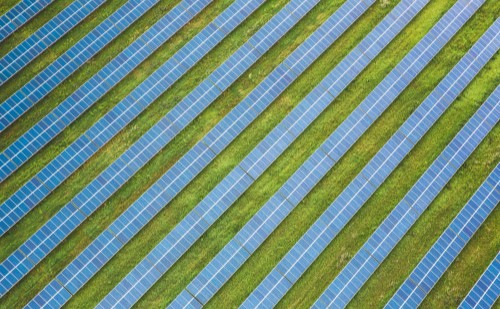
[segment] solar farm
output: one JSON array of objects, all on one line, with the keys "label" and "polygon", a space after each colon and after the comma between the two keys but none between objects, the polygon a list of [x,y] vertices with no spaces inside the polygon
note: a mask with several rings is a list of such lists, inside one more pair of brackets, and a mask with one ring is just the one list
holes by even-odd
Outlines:
[{"label": "solar farm", "polygon": [[493,308],[499,306],[500,280],[500,170],[500,2],[496,0],[4,0],[0,2],[0,308],[132,308]]}]

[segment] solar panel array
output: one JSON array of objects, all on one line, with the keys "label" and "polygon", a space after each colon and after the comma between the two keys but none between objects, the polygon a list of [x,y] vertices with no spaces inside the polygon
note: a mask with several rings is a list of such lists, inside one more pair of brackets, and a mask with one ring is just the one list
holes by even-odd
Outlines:
[{"label": "solar panel array", "polygon": [[[130,0],[117,10],[48,66],[0,105],[0,132],[2,131],[43,98],[120,34],[147,11],[153,7],[159,0]],[[0,154],[0,165],[2,172],[0,176],[0,181],[4,179],[27,160],[33,153],[23,151],[26,143],[41,132],[32,131],[30,135],[25,135],[19,140],[11,146],[10,150]],[[29,147],[34,147],[38,150],[41,146],[35,143]],[[7,164],[10,158],[12,163]],[[46,125],[41,128],[45,129]]]},{"label": "solar panel array", "polygon": [[[316,221],[270,273],[250,295],[244,303],[243,307],[254,307],[262,306],[267,307],[277,303],[299,279],[302,275],[368,199],[409,152],[413,147],[446,109],[493,54],[482,54],[480,49],[474,47],[462,61],[443,82],[421,105],[392,137],[363,170],[343,191],[340,195]],[[358,108],[369,111],[370,118],[376,119],[387,106],[411,81],[423,67],[417,68],[409,67],[404,69],[404,64],[418,61],[417,66],[425,66],[425,62],[430,60],[431,52],[424,52],[424,46],[419,43],[400,64],[386,78]],[[321,154],[325,152],[338,156],[347,150],[343,145],[348,136],[349,129],[339,129],[340,134],[333,133],[317,152],[296,174],[305,174],[306,166],[310,168]],[[475,68],[470,70],[467,76],[457,78],[466,66],[465,63],[473,64]],[[420,135],[411,134],[411,139],[404,137],[404,133],[408,127],[413,127]],[[464,15],[460,15],[454,7],[444,17],[442,21],[454,15],[465,19]],[[420,42],[429,42],[433,29],[427,38],[423,38]],[[341,145],[337,151],[330,151],[336,144]],[[479,61],[471,61],[479,53]],[[382,94],[391,92],[387,100]],[[407,58],[420,53],[422,57]],[[440,22],[434,29],[438,29],[444,24]],[[447,40],[442,37],[438,37],[438,41],[444,39],[443,46]],[[441,44],[436,42],[432,49],[441,49],[435,46]],[[392,79],[395,83],[383,84]],[[491,40],[491,36],[481,41]],[[383,103],[372,103],[378,101],[387,101]],[[439,92],[446,94],[446,96],[438,95]],[[299,200],[295,196],[292,200]],[[314,183],[308,186],[312,188]]]},{"label": "solar panel array", "polygon": [[[101,303],[104,307],[113,304],[124,297],[135,299],[144,293],[209,227],[249,186],[293,141],[333,100],[334,96],[330,92],[338,94],[354,79],[372,59],[369,55],[374,58],[416,14],[421,3],[406,3],[395,8],[360,45],[336,67],[315,90],[276,127],[216,188],[177,225],[169,235],[143,259]],[[300,65],[300,61],[291,66]],[[366,48],[362,50],[359,46]]]},{"label": "solar panel array", "polygon": [[[427,295],[458,255],[500,201],[500,165],[497,166],[455,218],[423,258],[387,304],[384,308],[397,308],[410,307],[417,308]],[[500,102],[500,86],[488,100],[495,102]]]},{"label": "solar panel array", "polygon": [[[263,0],[253,0],[248,2],[238,1],[234,3],[198,34],[126,97],[52,161],[34,177],[26,192],[20,193],[21,197],[25,198],[24,203],[19,204],[19,198],[15,196],[4,203],[5,215],[3,225],[9,228],[36,205],[33,201],[38,202],[71,174],[143,111],[192,67],[207,53],[225,38],[231,30],[259,6],[263,3]],[[178,105],[174,110],[182,114]],[[80,201],[76,201],[75,206],[82,206]],[[0,225],[0,231],[5,232],[4,228]],[[94,195],[91,191],[88,195]]]},{"label": "solar panel array", "polygon": [[[81,146],[86,152],[89,148],[97,152],[97,145],[101,146],[129,122],[139,113],[140,107],[144,108],[160,95],[165,88],[170,85],[193,65],[257,8],[264,2],[260,0],[253,1],[237,1],[230,6],[203,30],[142,84],[137,87],[132,93],[101,119],[72,145]],[[111,168],[105,173],[97,177],[97,181],[93,182],[73,199],[46,224],[33,235],[19,248],[0,264],[0,283],[8,290],[28,272],[58,244],[63,240],[66,235],[63,231],[67,229],[73,229],[95,210],[96,203],[102,203],[106,198],[102,192],[98,192],[99,186],[121,169],[126,170],[130,176],[131,170],[127,164],[123,164],[118,170]],[[109,188],[115,190],[119,187],[112,181]],[[118,116],[116,110],[123,112]],[[22,203],[20,207],[25,207],[26,203]],[[90,198],[93,203],[87,203]],[[61,227],[62,231],[55,228]],[[180,55],[186,55],[182,59]],[[124,105],[129,107],[125,110]],[[83,141],[87,144],[82,146]],[[215,21],[219,26],[215,26]]]},{"label": "solar panel array", "polygon": [[[77,0],[72,3],[21,43],[0,59],[0,86],[4,83],[42,53],[45,50],[60,39],[65,34],[78,24],[95,10],[103,4],[106,0]],[[5,113],[2,110],[2,115]]]},{"label": "solar panel array", "polygon": [[[451,28],[459,29],[474,12],[460,14],[460,9],[452,9],[430,33],[426,36],[371,94],[338,128],[327,140],[294,174],[274,195],[249,221],[226,246],[193,280],[172,304],[172,308],[185,306],[196,300],[204,305],[257,249],[265,240],[347,151],[390,104],[395,98],[453,35],[454,31],[448,31],[448,35],[441,35]],[[258,299],[254,296],[244,303],[243,307],[254,308],[259,306],[266,307],[273,307],[294,281],[281,276],[284,283],[279,287],[269,284],[261,285],[255,293],[262,296],[266,295],[266,299]],[[274,280],[280,273],[281,269],[271,276]],[[273,289],[279,290],[277,294]]]},{"label": "solar panel array", "polygon": [[[4,150],[0,155],[0,181],[4,180],[23,164],[101,97],[135,67],[146,57],[153,52],[149,47],[155,47],[146,38],[160,28],[171,27],[173,32],[181,27],[174,22],[186,14],[181,14],[184,1],[163,18],[137,40],[129,46],[51,112]],[[11,124],[26,111],[33,106],[119,35],[156,4],[157,1],[147,0],[145,1],[129,1],[122,6],[29,82],[0,105],[1,114],[0,119],[0,132]],[[193,13],[200,12],[195,9]]]},{"label": "solar panel array", "polygon": [[490,308],[494,305],[500,294],[500,251],[495,258],[473,287],[469,293],[460,305],[458,309]]},{"label": "solar panel array", "polygon": [[18,3],[6,13],[0,17],[0,42],[1,42],[10,35],[36,15],[52,2],[54,0],[23,0]]},{"label": "solar panel array", "polygon": [[[354,23],[376,0],[348,0],[26,305],[27,308],[60,308],[74,295]],[[98,305],[97,308],[132,307],[281,155],[410,22],[429,3],[429,0],[403,0]],[[428,33],[316,150],[177,297],[168,308],[203,307],[236,272],[416,77],[486,0],[458,0]],[[320,0],[291,0],[222,64],[0,264],[0,299],[235,82],[312,9]],[[496,53],[500,47],[500,17],[492,25],[242,304],[241,308],[274,307]],[[0,238],[151,104],[266,1],[265,0],[236,0],[152,74],[10,197],[0,205]],[[312,306],[313,308],[346,307],[473,152],[500,120],[500,85],[479,108]],[[0,154],[0,184],[78,118],[214,0],[183,0],[54,109]],[[386,305],[386,308],[418,307],[500,201],[500,163],[496,167],[433,245]],[[160,1],[159,0],[129,0],[98,26],[0,105],[0,133],[43,98]],[[0,59],[0,87],[79,23],[107,0],[75,0],[55,17]],[[500,252],[460,305],[460,308],[492,308],[500,294]],[[52,2],[52,0],[23,0],[0,18],[0,42]]]},{"label": "solar panel array", "polygon": [[336,307],[345,307],[410,228],[416,221],[455,173],[498,121],[500,117],[500,102],[486,101],[472,117],[440,155],[388,216],[329,286],[315,303],[313,308]]},{"label": "solar panel array", "polygon": [[[179,30],[212,0],[202,0],[196,1],[188,0],[180,3],[153,26],[96,74],[17,141],[4,151],[9,154],[10,162],[16,162],[15,158],[22,157],[26,160],[40,148],[54,137],[86,110],[150,55],[162,44]],[[79,150],[83,149],[76,145],[72,153],[69,148],[64,158],[54,160],[20,188],[4,203],[9,211],[0,212],[0,218],[6,217],[4,224],[0,223],[0,233],[1,235],[28,211],[39,203],[75,171],[86,159],[85,155],[80,162],[75,157],[81,156]],[[28,203],[30,207],[23,210],[18,209],[22,203]],[[16,156],[11,149],[21,149]],[[10,172],[19,166],[12,164]],[[89,152],[87,156],[93,154]],[[29,139],[30,135],[33,139]]]},{"label": "solar panel array", "polygon": [[[253,45],[245,44],[203,82],[185,98],[185,104],[181,103],[183,107],[190,106],[183,111],[187,112],[193,108],[193,115],[201,111],[195,105],[202,102],[208,104],[214,100],[257,60],[290,29],[318,2],[312,1],[294,0],[277,14],[250,39]],[[102,234],[85,250],[54,280],[57,284],[62,283],[73,295],[79,289],[122,247],[161,209],[161,205],[151,206],[152,198],[151,194],[144,194],[143,199],[147,197],[148,205],[141,203],[135,203],[118,218],[109,230]],[[169,126],[168,118],[164,118],[147,133],[134,145],[122,155],[122,159],[137,170],[170,140],[171,134],[165,133]],[[186,155],[190,163],[181,166],[195,167],[201,169],[206,162],[198,162],[191,157],[192,153],[199,147],[195,146],[193,150]],[[43,305],[43,299],[48,299],[45,295],[52,295],[50,284],[36,299],[36,305]],[[108,196],[115,191],[111,188],[107,188],[107,184],[101,184],[99,191]],[[190,181],[179,176],[180,168],[175,170],[172,179],[182,178],[182,180]],[[126,237],[120,235],[120,230],[116,230],[118,226],[127,229]],[[106,181],[115,183],[123,178],[114,177]],[[62,223],[57,229],[62,230],[71,230]],[[87,202],[97,207],[90,198]],[[214,82],[210,88],[205,87],[210,82]],[[176,189],[182,186],[180,183],[176,182]],[[215,93],[209,89],[220,90]],[[192,180],[194,174],[188,174]],[[120,176],[120,172],[114,175]],[[162,192],[155,188],[156,192]]]}]

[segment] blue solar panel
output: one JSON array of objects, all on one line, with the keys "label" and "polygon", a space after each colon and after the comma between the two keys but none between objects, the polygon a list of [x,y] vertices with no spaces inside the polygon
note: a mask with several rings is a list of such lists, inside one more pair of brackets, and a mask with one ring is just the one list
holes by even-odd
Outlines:
[{"label": "blue solar panel", "polygon": [[103,4],[106,0],[77,0],[72,3],[34,33],[0,59],[0,86],[28,64],[54,43],[59,40],[62,36],[78,24],[95,10]]},{"label": "blue solar panel", "polygon": [[[159,203],[167,203],[162,199],[158,199],[153,203],[141,203],[150,200],[151,197],[148,191],[142,198],[121,216],[110,228],[120,241],[125,242],[129,240],[139,229],[147,223],[151,217],[159,211],[161,206]],[[182,169],[191,169],[195,168],[200,169],[208,163],[214,156],[213,152],[208,149],[204,143],[200,143],[170,170],[177,181],[171,189],[171,185],[160,180],[158,183],[167,188],[168,197],[171,198],[173,194],[177,194],[181,189],[179,182],[185,183],[191,180],[195,176],[188,171]],[[283,27],[291,28],[292,24],[284,22],[290,18],[295,19],[294,24],[299,20],[289,14],[285,15],[279,13],[265,26],[255,35],[267,34],[261,38],[266,39],[274,33],[282,33]],[[83,268],[77,270],[70,268],[71,275],[64,271],[58,279],[63,282],[69,278],[75,282],[83,284],[82,275],[87,276],[90,270]],[[244,53],[238,52],[236,53],[211,76],[213,77],[221,74],[220,68],[226,68],[228,64],[234,63],[235,56],[246,59],[245,53],[250,52],[252,64],[256,59],[248,48],[248,44],[239,49]],[[150,131],[160,138],[162,137],[161,130],[166,130],[170,124],[164,121],[159,121],[161,122]],[[205,82],[200,85],[200,91],[196,90],[193,92],[194,96],[190,95],[186,98],[204,98],[199,95],[207,89]],[[74,263],[81,265],[81,257],[86,259],[89,255],[87,249]],[[136,166],[139,156],[134,158],[128,157],[127,161]],[[217,79],[213,78],[207,79],[216,83],[220,80],[228,80],[224,75]],[[146,145],[139,142],[137,148],[143,150]],[[273,39],[276,43],[281,36],[281,34]],[[169,177],[162,177],[169,181],[173,181]],[[269,24],[276,28],[277,29],[270,29]],[[234,67],[239,71],[243,67]],[[209,100],[215,99],[209,94]],[[192,107],[187,106],[183,110],[187,110]],[[162,192],[162,189],[155,191],[155,193]],[[303,5],[311,5],[305,1]],[[98,270],[91,270],[93,274]],[[251,63],[246,63],[247,68]],[[95,246],[101,246],[98,242]],[[238,77],[234,75],[234,80]],[[101,251],[106,248],[101,247]],[[110,255],[107,260],[111,259]],[[281,18],[283,22],[279,22]],[[211,84],[211,88],[215,87]],[[98,258],[102,261],[102,257]]]},{"label": "blue solar panel", "polygon": [[[492,102],[486,101],[455,137],[451,142],[389,215],[332,283],[316,302],[315,307],[333,306],[338,307],[345,307],[405,234],[460,167],[498,121],[500,117],[500,101]],[[460,75],[465,75],[462,71]]]},{"label": "blue solar panel", "polygon": [[[172,35],[190,20],[195,15],[188,14],[186,8],[192,9],[196,7],[203,9],[211,1],[205,0],[193,2],[183,1],[142,36],[133,43],[72,95],[18,140],[6,149],[0,156],[0,162],[2,177],[6,177],[39,149],[47,143],[86,110],[130,72],[135,67],[154,51],[149,44],[143,44],[144,40],[153,32],[166,39]],[[2,234],[57,187],[88,159],[120,129],[126,125],[124,121],[136,116],[139,112],[134,104],[136,96],[127,96],[124,101],[109,112],[95,125],[65,150],[1,205],[6,209],[7,224],[0,226],[0,234]],[[176,65],[171,65],[172,73],[177,78],[186,71]],[[25,200],[31,200],[26,212],[17,210]],[[104,130],[108,130],[105,136],[96,137],[94,132],[100,133]],[[122,56],[127,56],[127,61],[120,65]],[[90,140],[93,138],[98,139],[99,143]],[[19,213],[10,215],[9,211]],[[28,141],[29,136],[35,139]],[[162,43],[154,39],[158,45]],[[6,165],[14,163],[12,167]],[[144,84],[141,89],[147,88]]]},{"label": "blue solar panel", "polygon": [[[367,101],[362,104],[338,127],[336,131],[296,172],[278,191],[273,197],[239,232],[234,239],[248,252],[253,253],[257,248],[279,224],[298,204],[333,166],[338,159],[344,154],[380,115],[380,110],[387,108],[392,101],[388,102],[387,98],[395,98],[392,92],[386,91],[380,91],[395,82],[392,73],[374,90]],[[212,267],[212,263],[216,263],[219,257],[228,255],[225,248],[220,253],[200,274],[193,282],[197,281],[209,280],[198,285],[189,284],[187,291],[199,300],[198,295],[208,293],[198,286],[212,286],[216,281],[219,289],[228,278],[220,278],[220,273],[227,277],[234,273],[245,261],[227,260],[227,267]],[[424,54],[435,55],[451,36],[443,36],[433,33],[428,35],[433,38],[434,43],[425,41],[416,47],[424,47]],[[271,303],[271,299],[277,302],[282,295],[273,294],[273,289],[269,289],[269,283],[265,283],[257,294],[266,296],[267,300],[257,299],[251,300],[243,305],[250,307]],[[284,293],[294,280],[285,277],[278,283],[282,286],[276,287],[280,293]],[[410,65],[419,61],[419,56],[411,61],[402,62],[408,67],[399,66],[393,71],[398,73],[398,69],[410,70],[421,65]],[[409,84],[411,78],[407,80],[408,75],[403,74],[398,77],[406,82],[403,88]],[[304,242],[308,243],[311,239],[306,234]],[[458,26],[462,25],[468,19],[464,17]],[[269,280],[274,280],[276,273],[273,273]],[[286,198],[277,205],[276,199],[282,199]],[[289,125],[289,130],[293,131],[293,125]],[[456,14],[453,10],[448,14]],[[277,269],[278,274],[283,269]],[[212,274],[210,278],[206,273]]]},{"label": "blue solar panel", "polygon": [[[228,175],[190,214],[202,220],[210,225],[251,185],[262,170],[262,165],[269,165],[285,148],[293,142],[296,137],[283,128],[283,124],[288,122],[283,122],[264,139],[245,160]],[[154,268],[166,262],[173,263],[194,243],[199,236],[200,231],[192,231],[196,227],[195,223],[191,223],[186,219],[179,224],[143,261],[154,262]],[[295,109],[288,119],[292,118],[300,121],[306,117],[310,122],[313,118],[310,114],[318,116],[322,108],[309,108],[307,113],[297,119],[296,115],[304,111],[303,106],[320,103],[325,105],[323,99],[326,96],[317,90],[308,99],[304,100],[301,107]],[[126,279],[116,287],[103,302],[104,304],[113,302],[124,295],[128,296],[138,293],[135,286],[130,286],[129,282],[133,279]],[[172,246],[172,239],[176,239],[175,234],[182,234],[182,243]],[[352,80],[359,72],[359,68],[348,72]],[[189,230],[188,234],[183,234],[176,229]],[[396,32],[401,29],[401,25],[394,25]],[[332,96],[328,94],[327,98],[332,100]],[[142,287],[145,283],[138,283]],[[335,70],[330,74],[336,74]],[[163,248],[169,248],[166,252]],[[133,280],[141,280],[134,277]],[[202,232],[206,231],[207,227]]]},{"label": "blue solar panel", "polygon": [[[139,113],[139,105],[143,109],[155,98],[185,72],[190,68],[181,64],[182,58],[173,59],[168,61],[118,105],[102,118],[79,139],[72,145],[81,149],[93,144],[89,152],[93,153],[130,121]],[[65,208],[78,209],[78,215],[88,216],[129,178],[135,170],[120,159],[114,163],[68,203]],[[191,41],[186,44],[181,50],[188,58],[199,60],[209,49],[207,45],[212,48],[226,36],[220,31],[213,28],[213,22],[203,30]],[[32,241],[39,247],[47,248],[39,254],[39,259],[43,258],[63,240],[55,239],[53,232],[38,238],[36,234],[25,243]],[[236,2],[231,7],[240,7],[235,13],[240,20],[243,13],[247,16],[264,2],[260,0],[252,2]],[[59,221],[55,215],[40,230],[52,225],[51,230],[57,230],[66,236],[77,226],[67,226],[65,221]],[[14,280],[10,280],[4,283],[2,278],[0,282],[9,289],[33,267],[31,267]],[[19,250],[27,256],[31,256],[38,249],[22,246]],[[71,147],[62,153],[69,157],[78,151]],[[29,210],[23,202],[18,209],[24,213]],[[9,273],[16,272],[15,266],[8,265]],[[216,17],[215,21],[222,25],[227,22]],[[15,211],[10,211],[1,215],[14,216]],[[4,220],[2,224],[11,222]]]},{"label": "blue solar panel", "polygon": [[[125,30],[142,15],[156,4],[159,0],[150,0],[138,1],[128,1],[116,11],[47,67],[20,89],[0,105],[0,132],[12,123],[49,93],[110,42]],[[4,179],[29,158],[47,142],[39,137],[40,132],[30,131],[12,145],[9,153],[5,152],[1,156],[13,157],[17,155],[21,158],[13,162],[14,167],[0,165],[1,170],[0,181]],[[49,135],[44,139],[50,139],[60,131],[59,125],[65,127],[68,123],[60,121],[55,128],[48,128],[50,123],[65,113],[68,104],[76,104],[76,101],[66,104],[66,108],[55,114],[51,114],[50,118],[46,117],[39,123],[44,134]],[[87,84],[75,92],[73,99],[85,96],[91,88]],[[28,146],[34,150],[20,154]],[[30,144],[31,139],[39,139]],[[99,84],[100,80],[94,83]]]},{"label": "blue solar panel", "polygon": [[[456,86],[445,88],[448,94],[444,100],[435,95],[442,88],[438,86],[357,176],[286,255],[274,269],[251,294],[243,304],[244,307],[277,303],[288,291],[290,283],[294,284],[367,200],[419,140],[408,140],[401,132],[409,122],[414,130],[427,131],[475,75],[495,53],[496,49],[490,50],[484,49],[484,45],[493,41],[490,30],[476,44],[441,83],[450,85],[457,81]],[[453,26],[448,20],[449,15],[463,19],[455,27],[466,22],[467,16],[471,16],[473,12],[461,14],[456,11],[461,6],[459,1],[396,67],[358,107],[375,119],[410,82],[433,56],[443,47],[453,34],[445,28],[439,32],[434,31],[444,25]],[[338,160],[345,151],[344,141],[350,139],[349,130],[357,130],[353,125],[345,126],[341,125],[320,148]],[[475,67],[467,75],[459,78],[464,64]],[[419,122],[414,121],[421,115],[426,115],[425,121]],[[418,55],[427,60],[423,62],[413,51],[420,50]],[[284,277],[279,281],[276,276]],[[398,93],[392,93],[397,88]],[[429,42],[430,37],[434,43]]]},{"label": "blue solar panel", "polygon": [[[117,238],[124,242],[128,241],[138,230],[147,223],[151,217],[159,211],[162,206],[160,203],[166,204],[165,198],[171,198],[180,191],[185,184],[194,178],[194,173],[193,169],[200,169],[207,165],[214,156],[213,152],[208,149],[202,141],[182,159],[156,184],[167,190],[162,189],[149,191],[117,220],[111,227]],[[285,15],[280,13],[267,24],[277,28],[272,29],[266,25],[255,35],[263,37],[262,40],[266,40],[274,33],[281,33],[284,27],[291,28],[292,24],[283,22],[291,18],[296,19],[288,13]],[[168,195],[164,198],[157,198],[150,203],[152,197],[150,193],[154,191],[154,194],[160,193]],[[248,46],[244,45],[236,55],[242,58],[248,50]],[[222,74],[219,79],[209,79],[216,82],[220,79],[224,80],[228,79]],[[234,55],[221,68],[227,67],[227,63],[232,63]],[[222,71],[219,68],[212,76],[218,76]],[[312,2],[303,2],[302,7],[306,5],[310,6]],[[275,43],[282,36],[280,35],[273,39]],[[195,98],[200,98],[199,94],[195,93]],[[178,180],[173,185],[172,180]],[[268,33],[265,37],[262,33]],[[247,68],[251,64],[246,64]],[[203,82],[201,86],[206,85]],[[83,268],[79,271],[85,271]],[[179,182],[183,182],[182,186]],[[256,61],[253,58],[252,62]],[[287,12],[286,10],[281,12]]]},{"label": "blue solar panel", "polygon": [[[427,295],[482,224],[500,201],[500,165],[497,166],[455,218],[423,258],[387,304],[386,308],[418,307]],[[500,87],[487,99],[492,102],[500,102]]]},{"label": "blue solar panel", "polygon": [[0,17],[0,42],[1,42],[10,35],[49,5],[53,0],[23,0],[18,3],[6,13]]},{"label": "blue solar panel", "polygon": [[479,308],[483,309],[488,308],[492,308],[500,294],[500,251],[495,258],[482,275],[459,306],[460,309],[472,309]]}]

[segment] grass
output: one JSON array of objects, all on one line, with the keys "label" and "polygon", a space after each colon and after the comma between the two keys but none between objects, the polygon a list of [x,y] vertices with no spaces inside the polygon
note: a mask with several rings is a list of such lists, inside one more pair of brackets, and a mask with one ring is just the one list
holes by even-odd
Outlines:
[{"label": "grass", "polygon": [[[215,255],[455,2],[451,0],[432,1],[402,33],[355,80],[290,148],[250,188],[140,301],[137,306],[150,308],[165,307]],[[208,307],[234,307],[243,301],[495,19],[500,15],[500,3],[489,0],[211,301]],[[68,303],[68,307],[89,307],[96,304],[397,4],[394,0],[383,6],[378,2],[160,213]],[[283,59],[345,1],[322,1],[286,36],[0,301],[0,307],[16,308],[26,303],[75,257],[104,229],[246,95]],[[472,83],[325,251],[279,304],[279,307],[309,307],[500,81],[498,54]],[[270,0],[0,240],[0,259],[3,260],[233,52],[288,1]],[[382,307],[500,159],[500,132],[498,126],[490,134],[351,303],[352,307]],[[75,139],[167,59],[232,1],[215,1],[94,106],[0,186],[0,200],[4,200]],[[495,211],[431,293],[422,306],[435,307],[454,307],[464,296],[499,249],[500,235],[492,232],[498,226],[499,213]],[[160,1],[159,4],[0,136],[0,149],[2,150],[48,112],[179,1]],[[3,100],[119,6],[119,0],[107,3],[0,89],[0,99]],[[27,36],[35,23],[55,13],[47,9],[11,37],[10,47]],[[71,1],[57,1],[48,8],[58,11]]]}]

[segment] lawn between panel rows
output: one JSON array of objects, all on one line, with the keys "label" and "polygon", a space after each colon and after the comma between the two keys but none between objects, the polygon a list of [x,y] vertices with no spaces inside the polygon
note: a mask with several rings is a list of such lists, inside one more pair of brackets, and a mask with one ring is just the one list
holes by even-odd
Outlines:
[{"label": "lawn between panel rows", "polygon": [[[138,307],[165,307],[246,222],[456,1],[433,0],[319,118],[140,301]],[[500,4],[489,0],[350,151],[343,158],[209,304],[210,307],[236,306],[251,292],[461,57],[499,15]],[[68,303],[69,308],[96,305],[383,17],[398,1],[391,1],[384,7],[378,2]],[[0,307],[18,307],[26,303],[107,226],[247,94],[281,61],[345,1],[324,0],[302,21],[1,301]],[[426,136],[333,242],[279,305],[282,307],[310,306],[500,81],[500,61],[496,55]],[[5,258],[192,89],[288,1],[268,1],[242,25],[144,113],[0,240],[0,258]],[[500,132],[497,126],[353,301],[354,307],[383,306],[500,159]],[[151,73],[232,1],[216,1],[190,23],[38,155],[0,186],[2,201]],[[499,235],[492,232],[499,215],[496,210],[425,301],[424,307],[457,305],[493,257],[500,242]],[[92,66],[85,66],[0,137],[2,149],[22,133],[13,129],[26,130],[164,13],[157,12],[161,6],[165,14],[177,1],[162,1],[102,52],[92,60]],[[101,19],[102,8],[91,16]],[[26,76],[33,68],[28,68],[18,75]],[[17,75],[10,83],[22,83]]]}]

